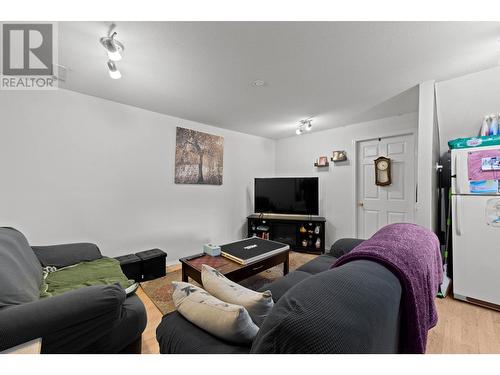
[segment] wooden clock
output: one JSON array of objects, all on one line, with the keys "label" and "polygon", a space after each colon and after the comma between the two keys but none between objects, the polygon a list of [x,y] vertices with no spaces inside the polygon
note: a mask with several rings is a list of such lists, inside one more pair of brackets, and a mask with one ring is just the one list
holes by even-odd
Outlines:
[{"label": "wooden clock", "polygon": [[391,184],[391,159],[384,157],[380,157],[374,160],[375,168],[375,184],[378,186],[386,186]]}]

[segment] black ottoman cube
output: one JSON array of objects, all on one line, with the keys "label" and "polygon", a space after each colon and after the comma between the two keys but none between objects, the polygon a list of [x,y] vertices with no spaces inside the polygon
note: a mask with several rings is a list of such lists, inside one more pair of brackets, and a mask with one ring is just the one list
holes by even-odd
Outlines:
[{"label": "black ottoman cube", "polygon": [[114,258],[120,262],[120,265],[123,272],[127,277],[127,278],[135,280],[137,282],[142,282],[142,261],[137,255],[133,254],[129,254],[127,255],[121,256]]},{"label": "black ottoman cube", "polygon": [[142,281],[146,281],[155,279],[166,275],[166,258],[167,254],[163,251],[159,249],[152,249],[136,253],[135,255],[141,259],[142,265]]}]

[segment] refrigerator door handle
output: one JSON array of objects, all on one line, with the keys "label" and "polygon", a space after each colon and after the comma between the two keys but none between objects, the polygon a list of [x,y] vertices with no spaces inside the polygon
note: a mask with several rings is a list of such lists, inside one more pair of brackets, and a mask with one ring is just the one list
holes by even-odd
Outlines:
[{"label": "refrigerator door handle", "polygon": [[454,216],[455,222],[455,231],[457,236],[461,236],[461,196],[459,196],[455,195],[455,218]]}]

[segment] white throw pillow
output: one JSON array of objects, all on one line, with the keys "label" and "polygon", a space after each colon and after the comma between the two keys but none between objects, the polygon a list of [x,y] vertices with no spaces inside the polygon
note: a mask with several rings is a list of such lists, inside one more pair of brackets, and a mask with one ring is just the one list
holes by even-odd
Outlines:
[{"label": "white throw pillow", "polygon": [[226,302],[239,305],[245,307],[253,321],[256,325],[260,327],[263,321],[273,308],[274,303],[272,297],[271,291],[257,292],[242,286],[228,279],[217,270],[207,265],[202,265],[202,270],[201,274],[203,287],[212,295]]},{"label": "white throw pillow", "polygon": [[232,304],[229,304],[214,297],[204,290],[189,283],[172,281],[173,289],[173,301],[179,313],[192,323],[212,334],[220,338],[234,343],[243,344],[250,344],[253,340],[258,332],[259,328],[255,325],[244,307]]}]

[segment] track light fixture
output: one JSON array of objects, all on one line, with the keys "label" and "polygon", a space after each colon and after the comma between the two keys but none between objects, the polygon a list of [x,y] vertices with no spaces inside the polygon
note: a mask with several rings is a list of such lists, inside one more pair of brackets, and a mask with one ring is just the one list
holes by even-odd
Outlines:
[{"label": "track light fixture", "polygon": [[302,133],[311,131],[312,127],[312,119],[311,118],[307,119],[301,120],[299,125],[296,130],[296,134],[299,135],[304,134]]},{"label": "track light fixture", "polygon": [[113,79],[119,79],[121,78],[121,74],[119,70],[118,70],[114,61],[108,60],[107,64],[110,77]]},{"label": "track light fixture", "polygon": [[115,24],[112,24],[108,33],[108,36],[100,38],[100,41],[106,50],[108,54],[109,59],[113,61],[120,61],[122,57],[122,52],[124,51],[124,47],[122,43],[115,39],[117,33],[113,31],[116,26]]},{"label": "track light fixture", "polygon": [[108,68],[110,77],[114,79],[118,79],[121,78],[121,74],[117,67],[115,62],[122,60],[122,52],[124,51],[124,47],[122,43],[115,39],[117,33],[113,31],[117,25],[112,24],[108,32],[108,36],[100,38],[100,42],[106,50],[109,59],[107,63]]}]

